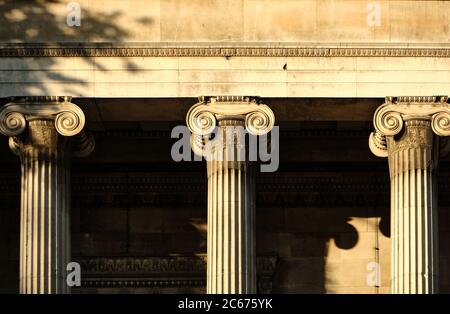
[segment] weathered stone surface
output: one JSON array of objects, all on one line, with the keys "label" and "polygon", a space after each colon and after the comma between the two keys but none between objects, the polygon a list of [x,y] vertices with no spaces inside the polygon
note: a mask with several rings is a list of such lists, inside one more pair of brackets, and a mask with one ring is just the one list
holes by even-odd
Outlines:
[{"label": "weathered stone surface", "polygon": [[375,132],[371,133],[369,143],[372,152],[379,157],[388,157],[391,182],[391,232],[392,236],[391,285],[392,293],[426,294],[438,293],[439,285],[438,211],[437,194],[437,171],[440,155],[445,155],[446,136],[450,135],[447,125],[450,120],[450,106],[447,102],[447,96],[435,97],[387,97],[385,103],[377,109],[374,115]]},{"label": "weathered stone surface", "polygon": [[[274,2],[269,0],[207,1],[159,0],[97,1],[79,0],[82,14],[80,28],[70,28],[64,23],[69,12],[67,5],[70,1],[66,0],[44,5],[38,2],[31,4],[23,0],[5,4],[1,21],[4,27],[0,33],[0,38],[4,41],[66,42],[83,41],[106,42],[234,42],[335,42],[400,43],[404,42],[421,43],[448,43],[450,31],[447,26],[448,18],[445,14],[449,9],[448,1],[377,1],[380,7],[380,24],[375,27],[368,24],[367,19],[370,11],[365,0],[353,0],[350,6],[347,0],[331,1],[295,1],[283,0]],[[227,19],[223,18],[225,12],[230,12]],[[38,14],[45,9],[49,14]],[[415,18],[422,15],[426,12],[423,19]],[[51,29],[43,27],[53,25]]]}]

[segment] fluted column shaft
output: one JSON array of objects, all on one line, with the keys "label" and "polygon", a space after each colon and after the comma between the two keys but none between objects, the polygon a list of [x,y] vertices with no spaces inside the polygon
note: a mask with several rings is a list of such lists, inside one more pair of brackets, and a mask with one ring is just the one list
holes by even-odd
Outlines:
[{"label": "fluted column shaft", "polygon": [[[233,293],[248,294],[257,292],[256,281],[256,264],[255,257],[256,253],[255,232],[255,192],[254,187],[256,158],[249,158],[256,155],[257,147],[250,145],[250,139],[254,140],[259,135],[264,135],[271,131],[275,122],[274,114],[269,107],[260,103],[258,98],[237,96],[220,96],[216,97],[200,97],[200,101],[190,109],[187,115],[187,125],[192,133],[191,146],[194,152],[205,157],[207,161],[208,189],[208,224],[207,247],[208,258],[207,269],[207,294],[229,294]],[[246,137],[247,132],[250,136]]]},{"label": "fluted column shaft", "polygon": [[391,266],[391,289],[393,293],[421,294],[436,293],[438,289],[438,234],[437,205],[437,178],[436,169],[438,161],[439,138],[433,134],[429,119],[414,119],[405,121],[405,130],[400,139],[396,140],[392,137],[387,138],[391,184],[391,235],[392,239]]},{"label": "fluted column shaft", "polygon": [[375,131],[370,135],[369,146],[372,152],[379,157],[388,157],[391,185],[391,292],[395,294],[425,294],[438,293],[438,263],[439,259],[438,242],[437,169],[440,156],[448,152],[449,146],[446,139],[450,134],[450,106],[447,102],[447,96],[416,97],[412,96],[387,97],[385,103],[377,109],[374,115],[374,123]]},{"label": "fluted column shaft", "polygon": [[20,259],[20,293],[67,293],[69,290],[66,283],[66,266],[70,259],[70,171],[68,165],[69,152],[67,139],[57,133],[52,121],[46,120],[34,120],[29,122],[28,127],[24,134],[20,149],[22,179],[21,196]]},{"label": "fluted column shaft", "polygon": [[207,162],[208,182],[208,240],[207,293],[213,294],[256,293],[255,234],[255,211],[254,168],[251,162],[239,160],[238,155],[245,155],[245,147],[240,146],[237,142],[240,136],[239,132],[244,129],[244,120],[221,120],[219,124],[220,130],[216,139],[217,146],[213,147],[214,158]]},{"label": "fluted column shaft", "polygon": [[[0,132],[10,137],[9,142],[11,150],[21,158],[20,256],[20,293],[69,293],[70,289],[66,281],[68,264],[70,259],[70,160],[73,146],[75,146],[75,156],[86,156],[94,149],[94,142],[92,136],[83,130],[85,120],[84,115],[80,108],[70,102],[70,97],[50,97],[39,97],[11,98],[11,102],[0,108]],[[77,140],[73,142],[69,139],[77,135]]]}]

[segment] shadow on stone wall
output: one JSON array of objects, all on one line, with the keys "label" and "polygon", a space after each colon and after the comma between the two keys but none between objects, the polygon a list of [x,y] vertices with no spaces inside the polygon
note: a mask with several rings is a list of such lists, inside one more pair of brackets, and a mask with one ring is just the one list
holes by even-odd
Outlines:
[{"label": "shadow on stone wall", "polygon": [[[332,172],[337,166],[332,164],[327,172],[317,170],[306,172],[290,170],[257,177],[257,255],[277,255],[278,261],[273,280],[273,292],[284,293],[376,292],[376,288],[363,287],[368,271],[365,267],[368,261],[376,261],[376,241],[369,237],[389,238],[389,179],[385,168],[368,172]],[[147,165],[134,164],[126,166],[108,165],[74,165],[72,180],[72,254],[79,257],[114,256],[151,256],[187,255],[206,254],[205,228],[206,214],[206,177],[201,163],[198,169],[190,169],[187,165],[175,169],[172,163]],[[18,292],[19,204],[19,175],[15,169],[8,169],[0,173],[0,257],[0,292]],[[449,167],[443,170],[446,175],[439,187],[441,242],[441,269],[443,290],[448,292],[448,221],[450,204],[448,179]],[[351,280],[352,275],[359,281],[358,285]],[[361,169],[371,169],[369,165],[361,165]],[[370,247],[361,247],[361,243],[370,243]],[[309,170],[314,170],[312,164],[307,164]],[[389,270],[383,269],[383,273],[388,276]],[[340,282],[333,282],[334,278],[339,278]],[[339,259],[340,253],[347,258]],[[385,241],[384,249],[390,245]]]},{"label": "shadow on stone wall", "polygon": [[[345,288],[357,289],[357,285],[342,280],[342,276],[352,277],[356,276],[355,280],[365,283],[368,272],[366,268],[367,262],[356,265],[361,269],[352,269],[352,265],[348,264],[342,259],[332,259],[329,255],[329,250],[331,245],[335,246],[335,250],[343,250],[340,254],[345,255],[347,251],[356,250],[351,256],[357,256],[359,251],[356,247],[360,239],[359,231],[351,224],[353,218],[361,215],[362,208],[346,209],[327,208],[319,211],[315,208],[294,208],[287,210],[296,212],[287,214],[292,217],[289,224],[298,226],[289,228],[290,232],[268,233],[261,231],[258,235],[258,250],[266,252],[265,244],[272,242],[279,244],[278,251],[279,261],[273,283],[273,293],[322,293],[345,292]],[[388,219],[389,214],[385,211],[376,213],[383,220]],[[374,254],[370,260],[376,261],[375,250],[375,245],[373,245]],[[339,283],[331,278],[339,277]],[[358,292],[349,289],[347,293]],[[355,262],[357,258],[352,261],[349,257],[348,262]],[[313,211],[314,213],[305,213],[305,211]],[[365,288],[360,292],[368,292]],[[337,215],[336,211],[343,211]],[[370,217],[357,217],[361,219]],[[376,292],[375,287],[372,293]],[[316,230],[320,228],[324,231]],[[334,291],[335,287],[339,291]]]},{"label": "shadow on stone wall", "polygon": [[[264,189],[258,193],[257,213],[257,244],[258,254],[278,253],[279,261],[273,283],[273,292],[278,293],[332,293],[335,286],[341,292],[347,286],[351,289],[357,289],[357,285],[365,285],[367,272],[365,260],[377,261],[376,243],[375,238],[380,231],[383,237],[389,237],[389,214],[387,180],[382,173],[368,173],[362,177],[360,173],[319,173],[315,176],[309,173],[295,173],[279,174],[274,177],[261,178],[262,187],[273,180],[272,190]],[[373,235],[372,248],[355,247]],[[352,277],[353,270],[358,280],[343,280],[344,276]],[[359,264],[349,265],[345,263],[359,261]],[[340,282],[335,282],[332,278],[338,278]],[[360,270],[352,269],[356,265]],[[373,255],[367,251],[372,249]],[[350,251],[354,251],[346,258]],[[372,293],[376,292],[374,287]]]},{"label": "shadow on stone wall", "polygon": [[[51,45],[58,46],[68,42],[75,43],[79,46],[93,38],[102,38],[106,41],[116,42],[124,40],[128,34],[115,20],[122,14],[118,12],[103,14],[98,12],[94,14],[82,8],[82,23],[79,28],[66,26],[66,15],[56,15],[47,8],[52,5],[60,5],[60,11],[65,13],[67,2],[55,0],[42,1],[34,0],[15,0],[13,1],[0,1],[0,44],[11,43],[25,43],[29,45],[36,45],[43,44],[42,39],[49,39]],[[8,94],[8,89],[15,89],[10,96],[37,95],[54,95],[55,89],[50,88],[53,82],[75,83],[82,88],[87,88],[89,82],[76,76],[62,68],[56,68],[58,58],[22,58],[9,60],[5,64],[0,58],[0,88]],[[8,179],[1,177],[0,184],[5,187],[1,192],[0,211],[0,282],[0,292],[18,291],[18,265],[19,199],[13,199],[9,196],[16,194],[18,185],[8,186]],[[1,174],[12,172],[16,175],[20,170],[18,161],[10,162],[14,158],[8,150],[7,139],[2,135],[0,151],[6,152],[7,156],[2,154],[1,161],[8,160],[7,169],[0,169]],[[84,64],[97,71],[104,71],[101,65],[91,57],[78,58]],[[59,84],[58,95],[63,94],[77,96],[77,91]],[[123,57],[124,69],[135,72],[139,71],[138,66]],[[151,20],[139,21],[144,26],[152,22]],[[4,105],[8,101],[4,98],[0,100],[0,105]],[[81,39],[81,33],[88,34],[88,38]],[[14,85],[19,81],[27,84]],[[12,165],[16,169],[8,169]]]},{"label": "shadow on stone wall", "polygon": [[[59,0],[40,1],[36,0],[16,0],[14,1],[0,1],[0,43],[23,43],[30,45],[48,44],[52,46],[61,46],[71,43],[77,47],[81,47],[85,44],[94,41],[99,38],[104,42],[122,42],[127,40],[128,32],[115,21],[123,14],[119,10],[110,13],[92,12],[81,6],[81,26],[69,27],[66,22],[67,15],[70,11],[67,7],[67,3]],[[88,88],[89,83],[82,71],[72,73],[61,67],[57,67],[58,58],[21,58],[20,62],[4,65],[0,69],[14,69],[13,78],[4,73],[5,79],[0,81],[2,88],[6,89],[18,81],[27,83],[14,86],[14,96],[35,95],[54,95],[56,90],[51,83],[58,82],[57,94],[62,95],[76,96],[81,92],[68,87],[75,84],[67,84],[67,87],[63,87],[65,83],[74,83],[81,89]],[[91,56],[76,59],[81,60],[80,66],[91,71],[105,71],[102,65]],[[123,69],[133,72],[138,72],[140,67],[123,57]],[[154,22],[149,19],[138,21],[143,27]],[[53,9],[57,6],[57,13],[49,7]]]}]

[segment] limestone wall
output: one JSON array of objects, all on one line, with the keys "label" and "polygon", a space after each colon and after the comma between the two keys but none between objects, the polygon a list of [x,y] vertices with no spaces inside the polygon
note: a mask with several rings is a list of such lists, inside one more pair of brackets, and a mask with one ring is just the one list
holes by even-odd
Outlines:
[{"label": "limestone wall", "polygon": [[[3,0],[0,9],[0,42],[196,42],[219,42],[223,43],[242,42],[277,42],[290,43],[294,42],[328,43],[333,42],[441,44],[450,43],[449,15],[450,5],[449,1],[380,0],[376,1],[356,0],[191,0],[80,0],[76,1],[62,0],[49,2],[16,0],[12,1]],[[66,6],[71,2],[79,4],[81,11],[81,27],[70,27],[66,25],[66,18],[71,9]],[[379,19],[373,19],[373,14],[381,13]]]},{"label": "limestone wall", "polygon": [[11,58],[0,58],[0,97],[15,95],[70,95],[81,97],[195,97],[201,95],[255,95],[263,97],[384,97],[390,95],[450,95],[450,63],[448,57],[230,57],[93,57],[87,58],[75,57]]},{"label": "limestone wall", "polygon": [[[384,97],[388,95],[429,95],[450,94],[450,58],[449,1],[398,1],[324,0],[320,1],[266,0],[200,0],[152,0],[76,1],[78,8],[68,7],[69,0],[51,2],[3,1],[0,10],[0,97],[15,95],[69,95],[83,97],[196,97],[200,95],[256,95],[266,97]],[[69,26],[66,21],[79,9],[79,26]]]}]

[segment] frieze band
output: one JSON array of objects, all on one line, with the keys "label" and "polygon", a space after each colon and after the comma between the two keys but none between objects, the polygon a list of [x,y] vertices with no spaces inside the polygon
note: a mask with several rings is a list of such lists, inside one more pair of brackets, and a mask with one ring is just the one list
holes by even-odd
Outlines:
[{"label": "frieze band", "polygon": [[[174,287],[205,287],[207,258],[206,254],[199,254],[195,256],[131,257],[77,257],[73,259],[80,263],[82,274],[82,286],[78,289],[89,288],[151,287],[151,288]],[[256,263],[258,278],[258,291],[261,293],[271,293],[273,276],[276,270],[278,260],[277,256],[267,255],[257,257]]]},{"label": "frieze band", "polygon": [[0,57],[443,57],[447,58],[450,57],[450,48],[355,48],[333,47],[322,47],[318,48],[310,47],[209,47],[200,48],[195,47],[85,47],[61,46],[57,47],[39,46],[16,47],[6,46],[0,48]]}]

